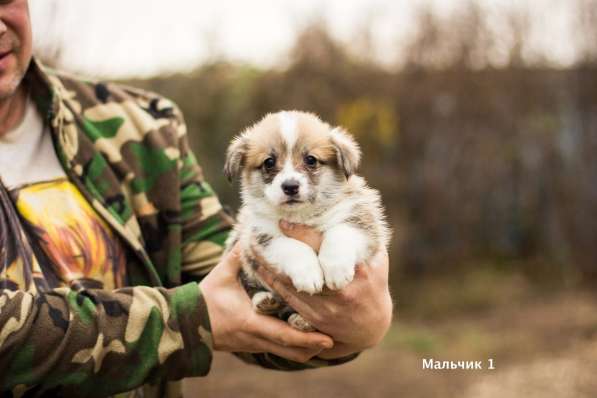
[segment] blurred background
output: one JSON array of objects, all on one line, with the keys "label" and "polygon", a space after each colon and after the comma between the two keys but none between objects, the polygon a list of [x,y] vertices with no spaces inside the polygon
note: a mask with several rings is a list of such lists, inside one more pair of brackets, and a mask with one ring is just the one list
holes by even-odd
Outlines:
[{"label": "blurred background", "polygon": [[[597,0],[476,1],[470,0],[418,1],[236,1],[132,0],[128,1],[30,0],[37,54],[47,64],[76,74],[124,82],[164,94],[178,103],[185,114],[195,152],[211,184],[232,209],[238,208],[238,185],[229,185],[221,173],[225,151],[231,137],[270,111],[294,108],[316,112],[326,121],[344,126],[357,137],[365,153],[361,172],[382,194],[395,235],[391,247],[391,286],[396,305],[396,323],[382,344],[352,363],[336,368],[289,375],[250,367],[225,354],[217,355],[210,376],[187,383],[188,396],[299,397],[315,394],[328,396],[588,397],[597,394],[597,297],[595,293],[597,266]],[[445,360],[494,360],[496,371],[422,370],[422,358]]]}]

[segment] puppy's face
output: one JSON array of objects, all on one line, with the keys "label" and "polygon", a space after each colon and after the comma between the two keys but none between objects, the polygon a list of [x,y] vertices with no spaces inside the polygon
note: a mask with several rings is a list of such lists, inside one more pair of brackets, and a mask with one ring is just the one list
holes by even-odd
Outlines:
[{"label": "puppy's face", "polygon": [[336,198],[341,192],[344,183],[357,167],[360,159],[359,148],[352,138],[338,128],[333,129],[313,114],[295,111],[286,111],[268,115],[233,140],[228,150],[225,172],[230,179],[236,175],[242,174],[243,195],[247,195],[252,199],[261,199],[273,206],[289,211],[303,209],[308,206],[322,205]]}]

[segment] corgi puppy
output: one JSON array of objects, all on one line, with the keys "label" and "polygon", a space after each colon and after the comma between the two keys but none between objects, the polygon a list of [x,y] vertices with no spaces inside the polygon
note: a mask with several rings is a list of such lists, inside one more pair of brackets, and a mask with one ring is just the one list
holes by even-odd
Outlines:
[{"label": "corgi puppy", "polygon": [[[240,177],[242,202],[235,226],[227,242],[228,249],[240,242],[243,267],[240,278],[251,298],[256,311],[267,314],[276,314],[299,330],[314,330],[309,323],[285,304],[282,299],[260,280],[255,271],[256,262],[253,249],[257,247],[263,258],[279,272],[288,276],[297,290],[313,294],[321,292],[324,287],[334,290],[342,289],[352,281],[357,263],[366,264],[373,255],[388,244],[390,235],[378,191],[368,187],[362,177],[355,175],[362,154],[354,139],[340,127],[332,127],[313,114],[299,111],[283,111],[268,115],[233,139],[228,149],[224,172],[228,178]],[[285,236],[279,228],[279,220],[308,225],[322,232],[323,240],[318,254],[305,243]]]}]

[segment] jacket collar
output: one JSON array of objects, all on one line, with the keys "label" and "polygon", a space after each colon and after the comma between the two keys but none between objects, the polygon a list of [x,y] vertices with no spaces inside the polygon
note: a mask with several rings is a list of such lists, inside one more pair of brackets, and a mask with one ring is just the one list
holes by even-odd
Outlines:
[{"label": "jacket collar", "polygon": [[[46,67],[34,57],[33,57],[25,78],[31,92],[31,96],[44,119],[44,122],[48,123],[54,140],[60,144],[56,149],[60,160],[64,164],[72,166],[77,152],[79,138],[74,123],[74,115],[71,109],[73,109],[71,101],[74,97],[74,93],[68,91],[57,77],[50,72],[49,68]],[[66,123],[73,126],[69,128],[65,128]]]}]

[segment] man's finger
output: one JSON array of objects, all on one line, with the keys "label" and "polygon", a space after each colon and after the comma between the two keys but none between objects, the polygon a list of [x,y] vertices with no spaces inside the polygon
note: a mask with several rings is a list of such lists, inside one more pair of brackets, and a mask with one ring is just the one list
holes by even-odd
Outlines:
[{"label": "man's finger", "polygon": [[285,220],[281,220],[279,223],[279,227],[284,234],[289,237],[303,242],[311,247],[315,252],[319,252],[320,247],[322,242],[322,233],[319,231],[313,228],[303,224],[298,224],[290,223]]},{"label": "man's finger", "polygon": [[260,267],[257,272],[262,280],[269,286],[292,308],[306,319],[311,322],[316,319],[315,312],[313,305],[318,299],[317,295],[312,296],[305,293],[299,292],[292,286],[278,279],[277,275],[264,267]]},{"label": "man's finger", "polygon": [[389,264],[389,256],[387,250],[387,248],[383,247],[382,249],[378,250],[376,254],[370,260],[368,265],[372,266],[373,267],[383,267],[387,268]]},{"label": "man's finger", "polygon": [[368,263],[360,263],[356,265],[355,272],[355,279],[361,278],[365,279],[373,275],[379,275],[384,276],[387,281],[387,277],[389,269],[389,258],[387,250],[383,248],[372,257]]},{"label": "man's finger", "polygon": [[320,348],[309,348],[289,347],[277,344],[267,340],[257,338],[256,346],[260,348],[260,351],[271,353],[286,359],[297,362],[303,363],[317,355],[324,349]]},{"label": "man's finger", "polygon": [[240,270],[242,266],[241,257],[241,248],[239,243],[237,242],[229,252],[225,254],[224,258],[222,263],[228,271],[232,272],[236,275]]},{"label": "man's finger", "polygon": [[370,271],[370,267],[366,264],[357,264],[355,268],[355,274],[354,279],[365,278],[369,277],[368,276]]},{"label": "man's finger", "polygon": [[293,328],[285,322],[277,318],[256,314],[252,321],[254,331],[261,337],[280,345],[290,347],[297,347],[315,349],[328,349],[333,347],[334,343],[330,337],[324,334],[317,332],[305,332],[299,331]]}]

